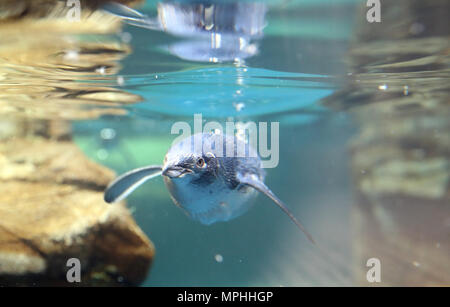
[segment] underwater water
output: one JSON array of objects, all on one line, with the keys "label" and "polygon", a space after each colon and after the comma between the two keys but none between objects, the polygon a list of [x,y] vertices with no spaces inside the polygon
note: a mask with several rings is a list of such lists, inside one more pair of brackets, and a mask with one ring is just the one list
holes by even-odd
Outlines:
[{"label": "underwater water", "polygon": [[[263,195],[258,195],[249,211],[235,219],[206,226],[192,220],[173,203],[161,177],[146,182],[127,198],[126,202],[138,226],[154,244],[155,254],[151,267],[140,284],[144,286],[328,286],[375,285],[366,279],[368,259],[375,258],[381,260],[381,285],[442,285],[450,282],[450,175],[449,42],[448,1],[382,1],[381,22],[368,23],[366,1],[349,0],[236,2],[232,1],[206,2],[147,1],[136,9],[150,17],[163,19],[164,29],[148,29],[118,21],[109,30],[110,14],[90,16],[91,21],[82,26],[46,23],[29,18],[23,28],[0,23],[0,109],[2,181],[21,180],[32,183],[43,178],[27,177],[27,158],[14,156],[8,145],[21,139],[46,138],[57,143],[70,141],[89,159],[120,174],[137,167],[161,163],[177,134],[170,132],[175,122],[186,122],[193,127],[194,114],[201,114],[204,122],[232,122],[279,123],[279,134],[271,148],[279,147],[279,160],[276,167],[266,169],[266,183],[312,234],[317,244],[311,244],[282,211]],[[215,9],[217,23],[200,27],[228,33],[221,36],[199,33],[185,26],[178,4]],[[73,172],[77,171],[76,159],[70,157],[62,163]],[[68,175],[70,180],[55,181],[57,187],[82,180]],[[46,156],[43,144],[30,156]],[[105,184],[94,183],[97,194],[101,194]],[[16,188],[10,193],[25,194],[27,190]],[[14,168],[3,161],[15,161]],[[75,202],[84,202],[82,194]],[[39,235],[32,238],[39,245]]]}]

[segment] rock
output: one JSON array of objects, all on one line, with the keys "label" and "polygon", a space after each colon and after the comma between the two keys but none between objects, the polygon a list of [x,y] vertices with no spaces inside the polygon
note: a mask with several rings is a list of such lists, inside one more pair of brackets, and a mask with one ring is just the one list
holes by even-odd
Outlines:
[{"label": "rock", "polygon": [[[128,44],[109,34],[120,31],[120,19],[96,9],[104,0],[82,1],[81,22],[73,22],[66,18],[69,9],[65,1],[49,0],[0,0],[0,33],[3,43],[0,48],[0,156],[0,285],[70,285],[66,279],[68,258],[79,258],[82,269],[82,285],[136,285],[143,281],[150,267],[154,252],[154,246],[136,224],[124,204],[109,205],[103,202],[103,190],[114,177],[113,172],[91,161],[71,142],[71,125],[68,120],[96,118],[103,115],[124,115],[127,111],[117,107],[141,100],[139,96],[117,88],[116,75],[121,68],[119,61],[132,52]],[[129,4],[140,2],[123,0],[118,2]]]},{"label": "rock", "polygon": [[36,137],[11,139],[0,143],[0,285],[71,285],[66,281],[67,260],[71,258],[79,258],[82,268],[81,285],[136,285],[143,281],[149,270],[154,253],[154,248],[151,242],[136,224],[123,202],[111,206],[103,201],[103,189],[114,176],[113,172],[88,160],[73,143],[66,141],[57,141]]}]

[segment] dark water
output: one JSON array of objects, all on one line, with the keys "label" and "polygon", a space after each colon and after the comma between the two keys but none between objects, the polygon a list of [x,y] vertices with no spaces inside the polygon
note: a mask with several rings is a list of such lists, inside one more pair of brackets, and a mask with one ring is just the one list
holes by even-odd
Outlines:
[{"label": "dark water", "polygon": [[[212,51],[203,41],[212,42],[197,35],[179,35],[127,25],[119,34],[107,35],[92,34],[80,40],[78,69],[70,72],[70,78],[78,78],[76,88],[64,73],[47,76],[47,85],[57,87],[65,95],[59,96],[53,90],[47,112],[56,118],[70,121],[75,142],[90,158],[121,173],[136,167],[161,163],[175,135],[171,134],[171,126],[178,121],[192,122],[194,113],[200,113],[205,121],[279,122],[279,165],[267,170],[266,183],[293,211],[315,238],[317,246],[312,245],[271,201],[260,195],[249,212],[233,221],[206,226],[191,220],[173,204],[161,178],[149,181],[126,200],[138,224],[155,244],[156,257],[144,286],[255,286],[366,285],[367,258],[380,258],[382,265],[382,285],[448,284],[450,275],[449,128],[449,44],[448,3],[444,1],[382,1],[382,23],[367,23],[365,1],[324,1],[271,1],[252,6],[236,6],[231,13],[222,8],[225,22],[235,19],[245,31],[252,19],[259,33],[244,50],[232,48],[236,41],[223,39],[232,50]],[[139,10],[150,16],[157,16],[157,1],[150,1]],[[18,107],[15,116],[23,116],[19,107],[26,104],[13,92],[8,98]],[[60,106],[58,99],[74,100],[70,108]],[[35,93],[35,99],[49,99]],[[27,72],[18,79],[28,80]],[[36,120],[48,120],[46,114]],[[261,5],[268,11],[262,14]]]}]

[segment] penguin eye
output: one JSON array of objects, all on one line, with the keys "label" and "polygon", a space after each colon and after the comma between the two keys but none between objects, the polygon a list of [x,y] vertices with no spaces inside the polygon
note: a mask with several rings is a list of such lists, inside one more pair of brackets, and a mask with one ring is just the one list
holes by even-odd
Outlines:
[{"label": "penguin eye", "polygon": [[202,158],[198,158],[196,162],[196,166],[199,168],[201,168],[205,167],[206,164],[204,159]]}]

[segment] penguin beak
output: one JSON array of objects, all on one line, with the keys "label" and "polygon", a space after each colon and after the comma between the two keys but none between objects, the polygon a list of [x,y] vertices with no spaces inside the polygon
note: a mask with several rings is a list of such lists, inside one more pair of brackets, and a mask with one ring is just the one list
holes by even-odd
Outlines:
[{"label": "penguin beak", "polygon": [[193,172],[189,169],[188,169],[178,166],[174,165],[176,166],[168,166],[162,170],[162,175],[166,176],[170,178],[178,178],[188,173],[192,173]]}]

